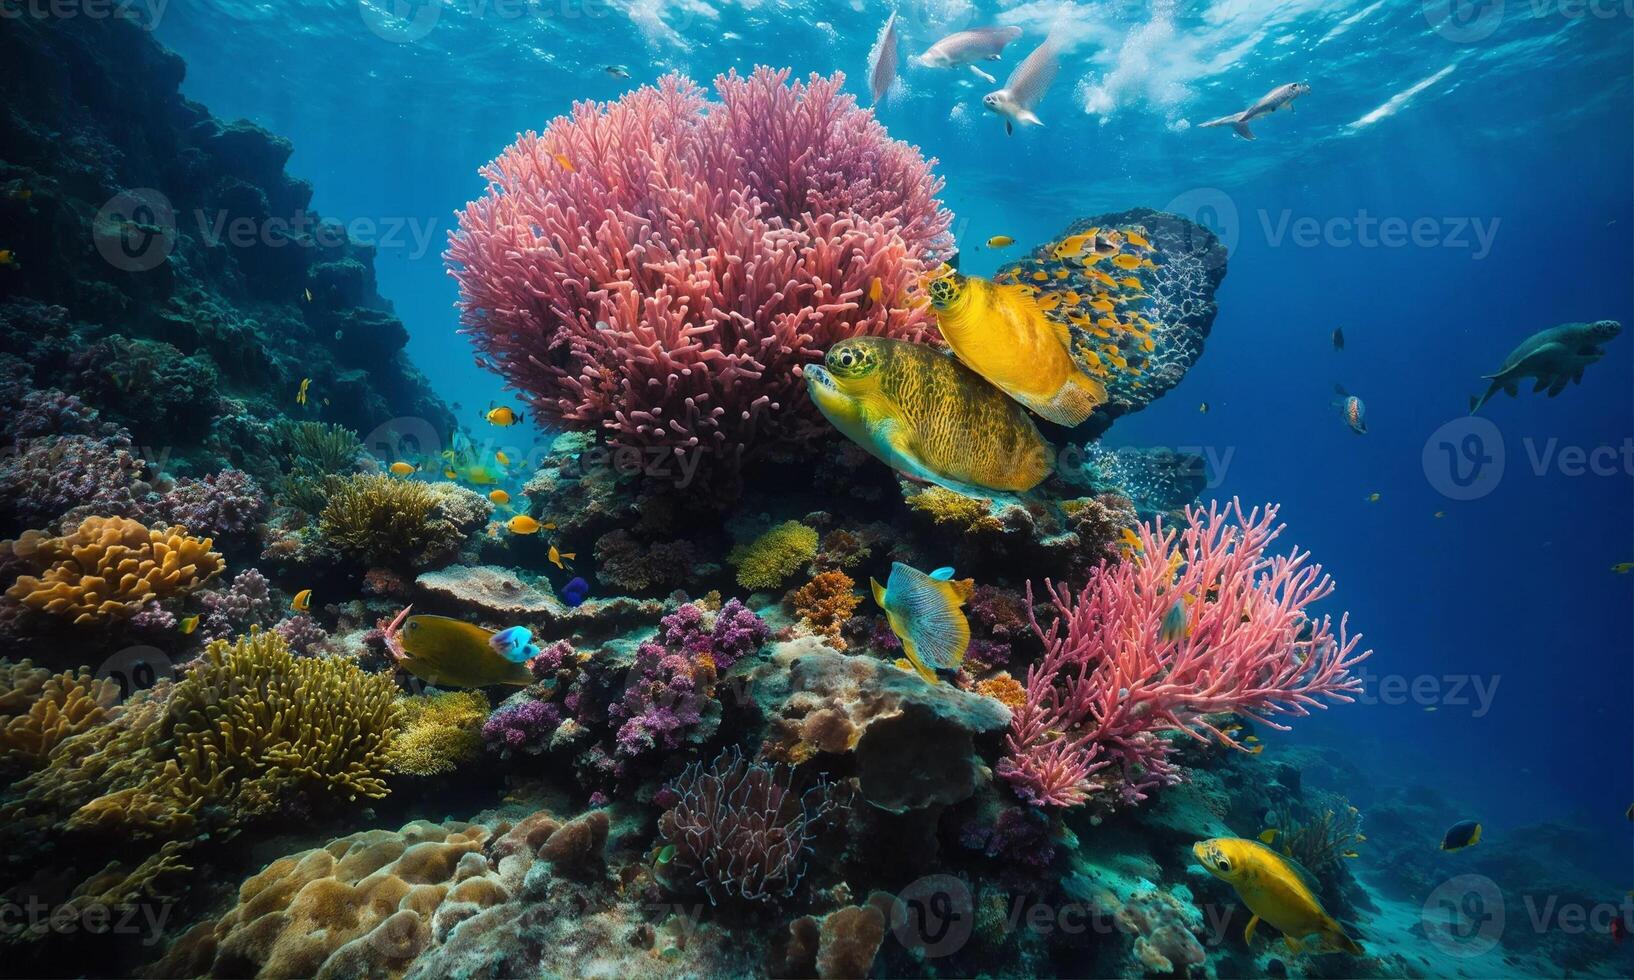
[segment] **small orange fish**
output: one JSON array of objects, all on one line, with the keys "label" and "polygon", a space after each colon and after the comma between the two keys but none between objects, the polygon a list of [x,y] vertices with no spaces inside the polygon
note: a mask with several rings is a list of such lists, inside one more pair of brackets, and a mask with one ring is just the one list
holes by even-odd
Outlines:
[{"label": "small orange fish", "polygon": [[1142,260],[1133,255],[1126,253],[1117,255],[1112,261],[1114,265],[1126,270],[1133,270],[1142,266]]},{"label": "small orange fish", "polygon": [[307,612],[310,608],[312,593],[312,589],[305,589],[296,594],[291,604],[291,609],[297,612]]},{"label": "small orange fish", "polygon": [[557,153],[553,155],[556,162],[565,170],[571,173],[576,172],[576,168],[568,157],[561,153]]},{"label": "small orange fish", "polygon": [[868,295],[869,300],[872,305],[878,305],[881,301],[883,293],[883,285],[880,278],[876,277],[872,280],[869,288]]},{"label": "small orange fish", "polygon": [[[538,521],[526,515],[518,515],[513,517],[506,523],[506,527],[511,533],[519,535],[530,535],[539,532],[543,527]],[[555,550],[554,545],[551,550],[554,556]]]}]

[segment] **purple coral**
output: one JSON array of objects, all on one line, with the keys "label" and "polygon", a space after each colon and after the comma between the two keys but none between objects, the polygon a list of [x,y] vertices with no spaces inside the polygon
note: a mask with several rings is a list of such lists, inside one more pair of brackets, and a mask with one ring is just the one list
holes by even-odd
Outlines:
[{"label": "purple coral", "polygon": [[158,509],[163,520],[184,527],[193,535],[226,538],[241,536],[253,531],[266,509],[265,497],[260,488],[248,474],[234,469],[228,469],[204,478],[182,480],[163,498]]},{"label": "purple coral", "polygon": [[236,576],[228,589],[205,592],[200,599],[204,609],[199,629],[201,636],[207,640],[224,639],[246,632],[253,626],[265,626],[274,615],[275,607],[266,578],[256,569],[247,569]]},{"label": "purple coral", "polygon": [[89,406],[76,396],[56,389],[28,391],[17,401],[15,413],[8,419],[5,429],[7,435],[20,439],[35,438],[51,435],[97,435],[104,427],[97,410]]},{"label": "purple coral", "polygon": [[22,528],[46,528],[61,519],[64,524],[76,523],[81,516],[126,517],[138,520],[150,519],[153,500],[150,487],[141,478],[146,463],[133,452],[128,434],[122,432],[99,438],[84,435],[54,436],[19,440],[0,460],[0,523]]},{"label": "purple coral", "polygon": [[552,737],[562,720],[560,707],[556,704],[524,696],[520,699],[514,699],[493,712],[484,724],[482,734],[485,743],[504,758],[520,753],[535,755],[543,753],[549,747]]},{"label": "purple coral", "polygon": [[718,670],[723,672],[743,658],[758,651],[770,639],[770,630],[760,617],[748,609],[736,598],[726,603],[716,616],[712,634],[712,655]]},{"label": "purple coral", "polygon": [[687,768],[674,788],[680,799],[660,819],[660,836],[675,847],[675,865],[694,874],[697,885],[707,893],[713,905],[732,900],[767,903],[792,895],[805,871],[805,856],[822,819],[834,805],[822,780],[801,795],[792,789],[793,770],[783,766],[749,761],[735,746],[723,752],[707,768],[696,762]]},{"label": "purple coral", "polygon": [[314,620],[306,614],[298,614],[282,621],[274,627],[274,631],[284,639],[291,650],[299,655],[314,656],[320,652],[329,639],[327,632]]}]

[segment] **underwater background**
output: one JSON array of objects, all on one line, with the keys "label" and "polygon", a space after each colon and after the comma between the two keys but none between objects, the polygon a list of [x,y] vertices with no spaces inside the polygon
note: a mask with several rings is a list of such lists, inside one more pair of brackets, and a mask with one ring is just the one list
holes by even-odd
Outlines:
[{"label": "underwater background", "polygon": [[[1215,233],[1229,257],[1206,347],[1175,388],[1101,435],[1101,448],[1167,447],[1202,457],[1201,501],[1276,502],[1290,542],[1310,551],[1339,588],[1322,606],[1366,634],[1356,701],[1294,721],[1291,733],[1257,728],[1262,752],[1217,765],[1242,795],[1277,779],[1261,768],[1284,761],[1361,812],[1368,830],[1339,887],[1376,958],[1243,951],[1240,928],[1194,963],[1080,946],[906,954],[892,913],[867,975],[1448,975],[1630,975],[1634,950],[1621,931],[1634,878],[1634,629],[1627,562],[1634,561],[1634,351],[1622,337],[1556,398],[1522,388],[1469,411],[1516,344],[1557,323],[1634,320],[1634,12],[1627,4],[1513,0],[1211,0],[1207,2],[745,2],[689,0],[391,3],[296,0],[267,4],[190,0],[136,9],[137,26],[186,62],[179,92],[222,121],[242,118],[290,142],[287,175],[310,184],[312,210],[345,223],[372,260],[371,305],[402,319],[406,368],[367,316],[338,328],[329,358],[385,395],[348,415],[310,415],[365,433],[389,419],[424,418],[443,439],[464,428],[475,446],[550,465],[554,436],[459,333],[461,288],[444,258],[461,212],[489,188],[478,169],[582,100],[607,102],[674,72],[700,83],[762,65],[846,78],[845,91],[867,107],[870,51],[895,8],[903,60],[890,95],[872,111],[891,136],[934,158],[961,274],[992,277],[1081,218],[1145,207],[1178,214]],[[558,824],[627,790],[658,813],[680,766],[712,760],[720,740],[679,750],[637,791],[619,780],[521,786],[493,772],[442,791],[395,791],[377,818],[326,822],[315,840],[287,828],[244,838],[229,888],[275,859],[350,833],[545,801]],[[657,952],[639,967],[608,956],[549,965],[521,939],[495,975],[663,972],[816,975],[789,952],[783,969],[764,966],[767,925],[873,901],[828,881],[826,899],[766,920],[710,919],[731,954]],[[906,60],[952,32],[997,23],[1023,29],[992,72],[999,80],[1047,35],[1058,47],[1061,69],[1032,126],[1012,134],[980,102],[991,86],[965,69],[928,69]],[[587,541],[568,557],[539,535],[508,551],[505,506],[472,520],[463,566],[507,567],[556,595],[578,574],[612,602]],[[1497,881],[1510,906],[1497,954],[1425,933],[1418,908],[1438,885],[1465,873]],[[35,936],[9,975],[145,975],[182,930],[156,948],[115,944],[80,961]],[[670,587],[636,588],[625,606],[582,630],[627,654],[676,608]],[[820,479],[761,476],[751,503],[720,518],[772,523],[822,510]],[[1563,902],[1623,904],[1586,929],[1536,922],[1509,892],[1554,881]],[[311,975],[237,947],[215,958],[171,951],[166,975]],[[1058,892],[1005,879],[1028,862],[993,843],[979,870],[934,857],[918,868],[1062,902]],[[1200,126],[1294,80],[1311,86],[1294,110],[1256,119],[1253,142]],[[413,589],[361,598],[320,595],[313,615],[335,637],[381,626],[375,600],[414,598]],[[22,270],[0,269],[0,300],[63,301],[24,276],[42,262],[0,233]],[[387,975],[442,975],[461,955],[498,957],[454,942],[437,926],[440,960],[394,959]],[[80,83],[54,77],[8,81],[8,100],[73,103]],[[936,834],[935,819],[847,829],[905,851]],[[294,417],[302,341],[267,384],[267,402]],[[27,843],[14,843],[7,884],[47,874],[65,858],[42,844],[32,868]],[[303,562],[288,550],[266,560],[278,596],[298,601]],[[92,666],[123,643],[50,662],[33,633],[18,649],[54,670]],[[959,531],[939,524],[913,532],[948,544],[940,556],[915,539],[924,570],[952,563]],[[1163,858],[1127,878],[1164,884],[1208,878]],[[1223,823],[1246,839],[1273,825],[1235,797]],[[839,518],[900,522],[901,505],[874,496]],[[1483,840],[1464,850],[1435,850],[1457,820],[1478,820]],[[186,903],[187,927],[222,915],[231,898]],[[34,386],[70,388],[67,368],[40,359]],[[1073,835],[1053,830],[1049,845],[1023,837],[1020,852],[1072,851]],[[1365,435],[1351,430],[1337,400],[1365,400]],[[495,484],[472,477],[462,456],[456,481],[486,498]],[[579,496],[532,510],[546,530]],[[1118,833],[1141,836],[1139,808],[1119,810]],[[488,413],[514,405],[523,423],[497,430]],[[698,598],[718,580],[700,575],[673,585]],[[330,976],[366,975],[362,962],[328,961]],[[517,472],[497,484],[522,499],[531,474]],[[113,60],[130,39],[88,34]],[[43,526],[8,514],[5,538]],[[53,179],[7,168],[0,184]],[[79,29],[24,12],[39,30]],[[877,611],[856,569],[862,616]],[[1010,590],[1027,578],[995,558]],[[790,624],[750,601],[776,632]],[[818,955],[822,976],[850,970]],[[575,635],[539,628],[542,645]],[[164,422],[137,437],[163,443]]]}]

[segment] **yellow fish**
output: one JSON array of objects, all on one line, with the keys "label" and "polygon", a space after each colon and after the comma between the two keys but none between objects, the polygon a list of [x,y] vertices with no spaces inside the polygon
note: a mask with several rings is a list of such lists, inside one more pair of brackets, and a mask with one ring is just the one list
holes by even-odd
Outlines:
[{"label": "yellow fish", "polygon": [[1130,243],[1142,249],[1150,250],[1151,246],[1148,240],[1133,230],[1125,230],[1124,235],[1125,239]]},{"label": "yellow fish", "polygon": [[807,387],[814,404],[839,431],[904,476],[971,496],[990,496],[993,491],[1026,492],[1051,473],[1054,453],[1024,410],[974,372],[928,346],[866,336],[844,341],[830,348],[823,365],[805,367]]},{"label": "yellow fish", "polygon": [[307,612],[310,608],[312,593],[312,589],[305,589],[296,594],[291,603],[291,609],[300,612]]},{"label": "yellow fish", "polygon": [[1273,828],[1268,828],[1259,835],[1257,839],[1262,843],[1268,845],[1272,844],[1275,839],[1280,832],[1280,830]]},{"label": "yellow fish", "polygon": [[557,153],[553,155],[556,162],[565,170],[571,173],[576,172],[576,168],[568,157],[561,153]]},{"label": "yellow fish", "polygon": [[1131,254],[1127,253],[1116,255],[1112,260],[1113,264],[1125,270],[1133,270],[1142,266],[1142,260]]},{"label": "yellow fish", "polygon": [[563,553],[559,552],[556,546],[552,545],[549,549],[548,558],[550,562],[560,569],[565,569],[565,565],[563,559],[572,560],[576,559],[576,553]]},{"label": "yellow fish", "polygon": [[458,475],[454,468],[449,466],[444,466],[443,475],[446,480],[455,480]]},{"label": "yellow fish", "polygon": [[529,686],[535,680],[526,665],[506,659],[491,643],[496,633],[468,623],[439,616],[417,616],[406,619],[399,634],[403,653],[399,665],[427,683],[444,688],[475,688],[496,685]]},{"label": "yellow fish", "polygon": [[944,674],[956,673],[970,644],[970,624],[961,609],[973,592],[974,580],[954,581],[952,568],[938,569],[928,575],[900,562],[894,562],[886,587],[870,578],[873,595],[880,608],[885,611],[891,628],[902,643],[905,656],[924,680],[934,686]]},{"label": "yellow fish", "polygon": [[178,631],[184,635],[191,635],[196,629],[201,618],[196,614],[181,619],[178,624]]},{"label": "yellow fish", "polygon": [[497,489],[489,493],[488,499],[495,504],[500,506],[504,506],[510,503],[511,497],[507,492],[501,489]]},{"label": "yellow fish", "polygon": [[307,405],[309,390],[312,378],[305,378],[300,383],[296,397],[297,404],[302,405]]},{"label": "yellow fish", "polygon": [[1142,539],[1133,529],[1126,527],[1121,529],[1120,536],[1123,549],[1130,553],[1142,551],[1143,547]]},{"label": "yellow fish", "polygon": [[1086,245],[1094,240],[1094,236],[1089,234],[1070,236],[1058,243],[1052,251],[1051,256],[1059,260],[1077,256],[1082,253]]},{"label": "yellow fish", "polygon": [[1367,503],[1378,503],[1382,498],[1382,494],[1378,492],[1372,492],[1365,498]]},{"label": "yellow fish", "polygon": [[510,465],[510,461],[507,455],[502,451],[496,451],[495,457],[497,462],[503,467],[507,467]]},{"label": "yellow fish", "polygon": [[1017,289],[955,274],[931,283],[929,293],[943,337],[967,366],[1039,416],[1061,425],[1078,426],[1108,397],[1104,384],[1082,371],[1070,355],[1071,338],[1067,325],[1045,316],[1037,301]]},{"label": "yellow fish", "polygon": [[883,285],[880,278],[875,277],[871,282],[868,292],[868,297],[871,305],[878,305],[881,301],[883,293]]},{"label": "yellow fish", "polygon": [[1623,575],[1627,575],[1634,571],[1634,562],[1622,562],[1612,566],[1611,571],[1616,574]]},{"label": "yellow fish", "polygon": [[406,477],[416,473],[416,467],[412,464],[403,461],[399,461],[392,464],[389,468],[389,472],[397,476]]},{"label": "yellow fish", "polygon": [[506,524],[507,530],[514,534],[523,535],[532,535],[541,530],[542,526],[539,522],[527,515],[518,514],[512,517]]},{"label": "yellow fish", "polygon": [[16,265],[14,254],[12,250],[0,250],[0,266],[11,266]]},{"label": "yellow fish", "polygon": [[1005,235],[997,235],[987,240],[987,247],[994,249],[1000,249],[1007,248],[1015,244],[1015,238]]},{"label": "yellow fish", "polygon": [[1309,936],[1316,935],[1324,948],[1332,947],[1354,955],[1363,955],[1362,947],[1347,935],[1342,927],[1322,906],[1317,894],[1320,888],[1311,874],[1290,858],[1280,855],[1259,841],[1234,838],[1216,838],[1194,843],[1193,853],[1210,874],[1232,885],[1240,899],[1252,914],[1244,934],[1245,943],[1251,945],[1254,932],[1260,921],[1265,921],[1281,932],[1289,949],[1298,954]]},{"label": "yellow fish", "polygon": [[508,406],[502,406],[489,410],[484,417],[488,423],[500,427],[506,427],[520,423],[524,420],[522,415],[516,412]]}]

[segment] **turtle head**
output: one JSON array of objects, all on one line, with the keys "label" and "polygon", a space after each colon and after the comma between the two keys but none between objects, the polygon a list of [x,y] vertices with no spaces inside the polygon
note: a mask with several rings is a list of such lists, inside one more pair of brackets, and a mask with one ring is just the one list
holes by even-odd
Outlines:
[{"label": "turtle head", "polygon": [[945,273],[929,282],[926,290],[932,306],[937,310],[946,312],[962,299],[968,288],[967,280],[954,270],[947,269]]},{"label": "turtle head", "polygon": [[878,346],[867,338],[852,338],[835,345],[827,353],[824,363],[827,372],[840,387],[848,389],[860,389],[877,374],[881,364],[881,358]]},{"label": "turtle head", "polygon": [[1619,335],[1621,331],[1621,325],[1618,321],[1610,320],[1602,320],[1590,324],[1588,330],[1590,337],[1594,342],[1599,343],[1610,341]]},{"label": "turtle head", "polygon": [[838,343],[828,351],[823,365],[809,365],[804,370],[808,392],[813,402],[825,416],[844,430],[846,425],[860,420],[864,403],[879,390],[882,360],[877,342],[867,338],[855,338]]}]

